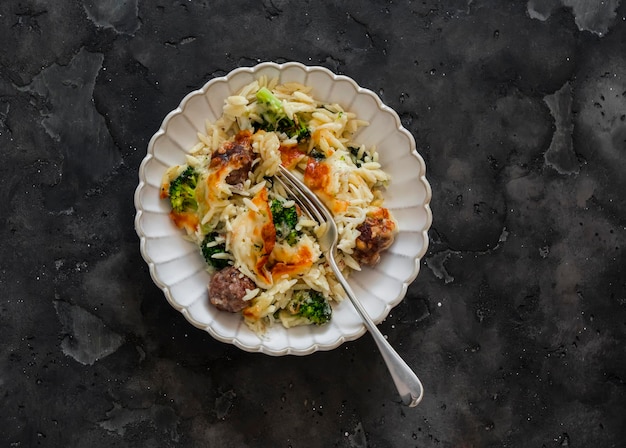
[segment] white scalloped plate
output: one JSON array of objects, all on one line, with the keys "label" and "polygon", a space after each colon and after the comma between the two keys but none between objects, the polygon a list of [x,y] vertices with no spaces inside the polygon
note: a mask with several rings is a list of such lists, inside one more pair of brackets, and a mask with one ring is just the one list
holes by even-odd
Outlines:
[{"label": "white scalloped plate", "polygon": [[286,329],[279,325],[273,326],[262,339],[248,329],[239,315],[219,311],[209,304],[207,289],[210,277],[197,247],[183,239],[183,234],[170,222],[168,202],[158,199],[162,174],[171,165],[185,163],[185,155],[197,141],[197,132],[204,132],[206,119],[214,121],[221,115],[225,98],[260,76],[278,77],[281,83],[293,81],[312,86],[314,97],[319,100],[337,103],[371,124],[355,136],[354,140],[377,148],[382,166],[393,178],[385,194],[385,204],[393,213],[399,223],[399,233],[393,245],[383,255],[378,266],[353,273],[348,281],[372,318],[377,324],[403,299],[409,284],[417,277],[421,258],[429,245],[427,233],[432,221],[430,208],[431,190],[425,176],[425,163],[416,150],[413,136],[402,126],[398,115],[371,91],[360,87],[351,78],[335,74],[323,67],[309,66],[291,62],[283,64],[265,63],[234,70],[224,77],[212,79],[201,88],[188,94],[178,108],[168,114],[148,145],[148,151],[139,169],[140,181],[134,196],[136,210],[135,227],[140,240],[141,253],[148,265],[152,279],[163,291],[169,303],[195,326],[206,331],[218,340],[235,345],[244,350],[278,356],[287,354],[304,355],[320,350],[334,349],[346,341],[357,339],[366,331],[356,312],[347,300],[335,307],[332,322],[323,326],[309,326]]}]

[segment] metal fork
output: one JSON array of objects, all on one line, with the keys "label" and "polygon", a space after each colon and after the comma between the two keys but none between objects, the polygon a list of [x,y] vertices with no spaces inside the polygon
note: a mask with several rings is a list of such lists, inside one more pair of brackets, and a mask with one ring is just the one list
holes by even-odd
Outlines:
[{"label": "metal fork", "polygon": [[379,330],[353,292],[350,286],[336,264],[335,257],[338,240],[338,230],[332,214],[314,193],[299,179],[281,164],[279,171],[275,177],[283,186],[288,194],[293,198],[310,217],[325,227],[323,234],[319,239],[320,246],[327,258],[328,262],[336,277],[363,321],[378,347],[404,404],[410,407],[416,406],[421,400],[423,396],[423,387],[419,379],[416,375],[389,343]]}]

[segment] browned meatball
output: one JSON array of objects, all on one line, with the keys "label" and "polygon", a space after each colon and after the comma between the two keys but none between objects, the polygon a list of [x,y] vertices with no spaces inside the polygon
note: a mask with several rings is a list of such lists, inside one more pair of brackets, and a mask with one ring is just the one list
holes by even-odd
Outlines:
[{"label": "browned meatball", "polygon": [[380,208],[374,213],[366,217],[365,221],[356,228],[361,232],[356,240],[356,244],[353,254],[354,258],[360,263],[372,266],[379,262],[380,258],[380,253],[389,247],[393,243],[396,231],[396,226],[395,222],[391,217],[388,210],[384,208]]},{"label": "browned meatball", "polygon": [[248,178],[248,174],[256,157],[252,149],[251,139],[251,135],[249,131],[241,131],[235,137],[234,141],[227,142],[215,151],[210,162],[210,168],[214,169],[226,166],[230,173],[225,177],[225,182],[231,185],[242,184]]},{"label": "browned meatball", "polygon": [[252,290],[256,288],[255,283],[250,279],[244,275],[234,266],[229,266],[215,273],[212,278],[209,285],[209,297],[210,303],[221,310],[235,313],[240,311],[245,308],[249,303],[242,299],[246,294],[248,290]]}]

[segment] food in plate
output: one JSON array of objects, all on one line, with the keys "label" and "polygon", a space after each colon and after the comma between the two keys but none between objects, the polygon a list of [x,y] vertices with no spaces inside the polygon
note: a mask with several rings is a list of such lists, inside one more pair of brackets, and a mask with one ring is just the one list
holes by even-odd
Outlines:
[{"label": "food in plate", "polygon": [[352,270],[360,270],[362,264],[375,265],[381,253],[391,245],[397,232],[397,222],[383,203],[383,192],[390,180],[379,164],[376,151],[352,140],[356,130],[368,124],[339,105],[316,101],[309,87],[296,83],[278,84],[278,80],[260,77],[225,100],[222,115],[217,121],[206,124],[206,132],[198,134],[198,142],[190,151],[185,164],[171,166],[163,177],[160,196],[171,204],[170,217],[177,227],[184,229],[186,237],[197,244],[212,275],[208,288],[210,302],[219,309],[228,312],[241,313],[247,325],[258,334],[277,321],[286,327],[326,323],[332,318],[332,304],[343,299],[344,291],[327,264],[317,240],[323,229],[305,213],[274,178],[281,164],[302,179],[332,212],[339,230],[337,261],[344,275],[348,276]]}]

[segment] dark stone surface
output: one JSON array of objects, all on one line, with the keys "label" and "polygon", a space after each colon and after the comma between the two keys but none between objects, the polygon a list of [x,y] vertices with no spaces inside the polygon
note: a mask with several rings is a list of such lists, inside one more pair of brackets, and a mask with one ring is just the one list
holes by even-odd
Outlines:
[{"label": "dark stone surface", "polygon": [[[2,208],[0,275],[0,445],[10,447],[444,447],[623,447],[626,439],[626,250],[626,4],[618,0],[595,2],[582,0],[365,2],[209,1],[75,1],[7,0],[0,2],[0,194]],[[433,190],[431,244],[418,279],[381,328],[425,383],[426,397],[417,409],[403,408],[372,340],[367,336],[334,350],[305,357],[274,357],[246,353],[211,339],[170,307],[148,274],[133,226],[137,171],[151,136],[186,93],[235,68],[266,60],[322,65],[352,77],[398,111],[425,158]]]}]

